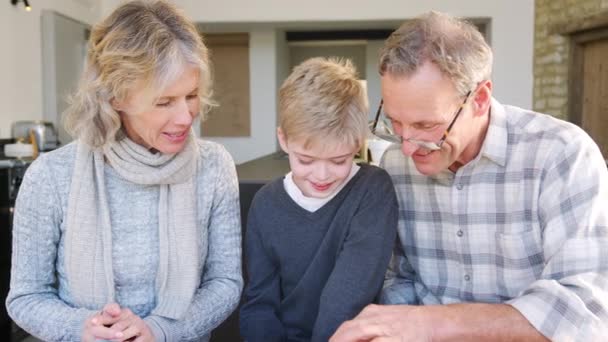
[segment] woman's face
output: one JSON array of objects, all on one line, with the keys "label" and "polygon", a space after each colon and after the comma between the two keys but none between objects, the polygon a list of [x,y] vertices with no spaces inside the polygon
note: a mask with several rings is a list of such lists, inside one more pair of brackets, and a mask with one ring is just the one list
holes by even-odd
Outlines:
[{"label": "woman's face", "polygon": [[176,153],[182,150],[188,137],[194,118],[199,112],[200,103],[198,94],[199,80],[199,72],[197,68],[190,67],[184,69],[183,73],[167,86],[154,103],[149,103],[149,96],[143,91],[144,87],[136,87],[124,101],[112,103],[114,108],[120,113],[122,124],[128,137],[135,142],[149,149],[154,149],[162,153]]}]

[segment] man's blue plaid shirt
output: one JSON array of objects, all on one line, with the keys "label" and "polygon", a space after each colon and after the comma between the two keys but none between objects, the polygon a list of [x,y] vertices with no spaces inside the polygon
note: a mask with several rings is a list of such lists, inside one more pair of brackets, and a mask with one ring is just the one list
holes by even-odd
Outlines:
[{"label": "man's blue plaid shirt", "polygon": [[605,162],[597,146],[588,135],[575,125],[542,114],[502,105],[493,99],[488,132],[479,155],[456,172],[446,171],[432,177],[424,176],[417,171],[412,160],[402,154],[398,145],[387,150],[381,164],[391,175],[396,188],[400,207],[399,238],[381,297],[382,303],[441,304],[469,302],[508,303],[517,309],[545,336],[556,341],[597,341],[608,337],[608,174]]}]

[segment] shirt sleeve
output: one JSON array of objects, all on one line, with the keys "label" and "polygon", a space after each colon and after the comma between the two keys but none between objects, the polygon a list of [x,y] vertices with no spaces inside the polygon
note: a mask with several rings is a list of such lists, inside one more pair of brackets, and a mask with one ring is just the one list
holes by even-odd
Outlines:
[{"label": "shirt sleeve", "polygon": [[241,268],[241,232],[238,184],[234,163],[228,153],[222,148],[218,158],[219,166],[210,218],[208,224],[208,252],[203,271],[201,283],[194,296],[192,302],[183,319],[175,320],[155,315],[150,315],[144,319],[150,327],[154,334],[157,341],[198,341],[204,336],[208,335],[232,313],[238,305],[243,284]]},{"label": "shirt sleeve", "polygon": [[274,261],[264,243],[264,239],[260,236],[258,215],[254,198],[248,218],[245,247],[248,282],[244,294],[244,303],[240,312],[240,329],[241,335],[247,342],[285,341],[286,335],[282,322],[277,314],[280,303],[280,283],[278,265]]},{"label": "shirt sleeve", "polygon": [[524,290],[519,297],[513,299],[507,302],[521,312],[535,328],[552,341],[593,341],[604,340],[608,334],[608,176],[605,163],[598,148],[585,134],[582,138],[569,142],[568,146],[553,158],[553,164],[546,168],[542,177],[539,199],[539,217],[543,231],[543,250],[545,265],[540,278]]},{"label": "shirt sleeve", "polygon": [[[405,254],[402,241],[405,239],[405,221],[400,218],[398,223],[397,236],[393,250],[392,256],[387,270],[385,276],[384,284],[379,297],[379,304],[407,304],[411,305],[418,304],[415,288],[415,271],[411,266]],[[380,167],[387,169],[392,169],[394,165],[389,165],[390,161],[389,154],[402,152],[398,151],[390,151],[390,153],[385,153],[381,159]]]},{"label": "shirt sleeve", "polygon": [[95,312],[82,308],[74,308],[59,298],[56,283],[56,262],[61,234],[60,229],[62,210],[50,168],[46,164],[42,156],[28,168],[20,188],[15,207],[12,232],[13,236],[11,282],[6,304],[9,315],[19,326],[37,338],[47,341],[80,341],[85,320]]},{"label": "shirt sleeve", "polygon": [[371,303],[380,291],[384,275],[390,258],[391,250],[395,240],[398,214],[398,205],[393,185],[387,173],[383,170],[374,184],[369,185],[369,189],[355,215],[351,220],[347,235],[337,258],[333,269],[321,294],[318,313],[314,327],[311,341],[316,342],[327,341],[344,321],[352,319],[367,305]]},{"label": "shirt sleeve", "polygon": [[[399,304],[416,305],[418,302],[415,290],[415,272],[408,261],[402,246],[400,234],[395,243],[392,256],[386,273],[382,290],[379,299],[379,304],[386,304],[395,305]],[[399,228],[399,232],[403,231]]]}]

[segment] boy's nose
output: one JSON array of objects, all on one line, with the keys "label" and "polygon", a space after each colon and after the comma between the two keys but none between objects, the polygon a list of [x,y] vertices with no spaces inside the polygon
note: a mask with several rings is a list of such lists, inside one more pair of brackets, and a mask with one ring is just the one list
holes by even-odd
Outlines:
[{"label": "boy's nose", "polygon": [[329,178],[329,172],[326,165],[322,164],[316,169],[315,176],[315,178],[319,181],[323,181]]}]

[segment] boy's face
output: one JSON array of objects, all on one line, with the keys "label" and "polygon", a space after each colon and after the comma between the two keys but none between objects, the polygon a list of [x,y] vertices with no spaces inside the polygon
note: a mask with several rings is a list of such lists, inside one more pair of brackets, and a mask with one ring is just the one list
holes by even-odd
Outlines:
[{"label": "boy's face", "polygon": [[340,185],[344,183],[351,171],[353,160],[358,148],[354,146],[349,146],[342,144],[325,144],[321,143],[315,144],[309,148],[305,148],[304,141],[291,139],[288,142],[279,127],[278,132],[279,141],[282,148],[289,156],[289,161],[294,182],[306,197],[325,198],[333,194]]}]

